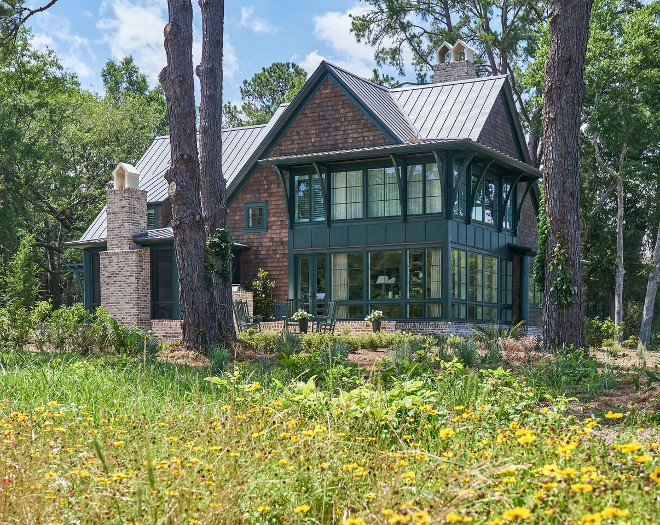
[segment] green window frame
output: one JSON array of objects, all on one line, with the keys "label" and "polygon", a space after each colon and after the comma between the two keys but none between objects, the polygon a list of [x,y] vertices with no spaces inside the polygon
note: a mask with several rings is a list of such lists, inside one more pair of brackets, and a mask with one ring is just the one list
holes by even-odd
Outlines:
[{"label": "green window frame", "polygon": [[353,170],[334,171],[331,175],[331,220],[357,219],[362,219],[364,215],[364,192],[363,169],[355,169]]},{"label": "green window frame", "polygon": [[267,202],[261,202],[259,203],[249,203],[245,204],[245,232],[263,232],[267,231]]},{"label": "green window frame", "polygon": [[165,245],[167,246],[152,246],[150,250],[150,268],[151,272],[150,277],[151,319],[176,319],[180,318],[180,309],[178,299],[179,293],[178,272],[174,247]]},{"label": "green window frame", "polygon": [[451,316],[455,319],[483,322],[509,321],[512,309],[512,260],[493,254],[470,251],[456,248],[452,248],[451,258],[452,292]]},{"label": "green window frame", "polygon": [[472,180],[473,190],[475,194],[471,220],[495,226],[498,206],[498,177],[487,172],[480,180],[475,188],[479,175],[473,173]]},{"label": "green window frame", "polygon": [[326,215],[325,202],[323,192],[322,182],[318,174],[314,173],[295,174],[293,181],[294,185],[294,211],[295,222],[314,222],[325,221]]},{"label": "green window frame", "polygon": [[529,304],[530,308],[538,309],[542,308],[543,296],[543,290],[541,286],[536,282],[535,276],[533,271],[529,271]]},{"label": "green window frame", "polygon": [[384,167],[382,168],[373,168],[367,169],[368,216],[371,218],[395,216],[401,215],[401,205],[398,176],[397,171],[394,167]]},{"label": "green window frame", "polygon": [[442,163],[438,169],[438,163],[417,163],[413,164],[409,164],[406,171],[407,175],[406,179],[407,183],[407,209],[408,215],[413,215],[437,213],[442,213],[443,209],[443,176]]},{"label": "green window frame", "polygon": [[452,176],[453,182],[456,189],[456,199],[454,205],[454,215],[457,217],[464,218],[466,217],[467,203],[467,188],[466,183],[467,169],[461,176],[461,168],[465,162],[465,159],[461,157],[453,157]]},{"label": "green window frame", "polygon": [[158,207],[148,207],[147,212],[147,230],[152,230],[158,228]]}]

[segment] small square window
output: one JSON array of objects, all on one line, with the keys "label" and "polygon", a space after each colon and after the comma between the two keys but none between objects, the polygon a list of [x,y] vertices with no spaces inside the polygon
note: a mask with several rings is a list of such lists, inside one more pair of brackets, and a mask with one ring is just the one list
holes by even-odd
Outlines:
[{"label": "small square window", "polygon": [[267,231],[267,207],[266,203],[245,204],[245,231],[250,232],[260,232]]}]

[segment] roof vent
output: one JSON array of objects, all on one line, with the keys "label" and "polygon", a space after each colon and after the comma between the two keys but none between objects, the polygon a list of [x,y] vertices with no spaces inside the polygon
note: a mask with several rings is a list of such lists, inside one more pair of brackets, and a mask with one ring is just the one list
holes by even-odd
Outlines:
[{"label": "roof vent", "polygon": [[437,52],[437,64],[433,65],[434,79],[434,83],[446,82],[470,79],[476,77],[476,71],[473,60],[474,58],[474,49],[472,48],[462,40],[458,40],[454,46],[444,42]]},{"label": "roof vent", "polygon": [[113,172],[114,185],[114,189],[132,188],[139,189],[139,178],[140,174],[138,170],[130,164],[124,163],[119,163]]}]

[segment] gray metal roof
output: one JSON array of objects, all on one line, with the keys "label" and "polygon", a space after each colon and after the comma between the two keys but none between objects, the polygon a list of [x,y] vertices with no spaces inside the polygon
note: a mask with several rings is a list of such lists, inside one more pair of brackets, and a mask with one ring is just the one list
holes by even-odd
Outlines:
[{"label": "gray metal roof", "polygon": [[389,93],[388,89],[366,80],[332,64],[326,63],[327,67],[332,71],[369,110],[394,136],[402,142],[406,142],[418,136],[417,130]]},{"label": "gray metal roof", "polygon": [[477,140],[499,94],[506,81],[506,76],[493,76],[445,83],[403,87],[388,91],[418,131],[419,137],[425,139],[468,138]]},{"label": "gray metal roof", "polygon": [[165,240],[173,239],[173,231],[172,227],[166,227],[162,228],[149,230],[143,233],[133,236],[134,241],[139,244],[148,244]]},{"label": "gray metal roof", "polygon": [[[168,198],[168,183],[163,176],[170,165],[170,148],[169,135],[156,138],[135,166],[140,173],[139,188],[147,191],[147,203],[153,203],[162,202]],[[222,153],[223,159],[223,173],[228,185],[232,184],[239,173],[261,142],[265,133],[271,124],[224,129],[222,133],[223,147]],[[103,242],[106,237],[106,211],[105,206],[80,239],[69,245],[78,246],[86,245],[93,241]]]}]

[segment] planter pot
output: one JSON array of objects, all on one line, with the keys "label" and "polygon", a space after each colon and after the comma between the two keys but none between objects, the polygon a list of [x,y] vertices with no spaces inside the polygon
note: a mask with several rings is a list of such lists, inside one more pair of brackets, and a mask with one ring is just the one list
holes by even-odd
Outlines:
[{"label": "planter pot", "polygon": [[308,332],[309,320],[307,319],[302,319],[298,320],[299,328],[300,333],[306,333]]},{"label": "planter pot", "polygon": [[381,328],[381,325],[382,321],[380,320],[374,320],[376,321],[372,321],[372,327],[373,333],[380,332]]}]

